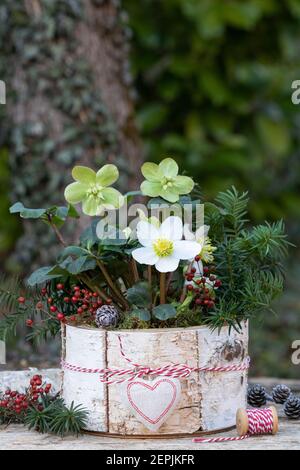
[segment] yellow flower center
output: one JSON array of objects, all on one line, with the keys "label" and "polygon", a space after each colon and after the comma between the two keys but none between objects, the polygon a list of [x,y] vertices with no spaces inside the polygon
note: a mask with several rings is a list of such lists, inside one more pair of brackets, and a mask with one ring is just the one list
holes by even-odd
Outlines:
[{"label": "yellow flower center", "polygon": [[213,254],[216,250],[216,247],[213,246],[209,238],[210,237],[205,237],[205,241],[202,249],[200,253],[201,259],[206,263],[210,263],[214,261],[214,257]]},{"label": "yellow flower center", "polygon": [[89,197],[98,198],[102,199],[102,195],[101,193],[103,189],[104,188],[100,185],[98,184],[94,184],[92,185],[91,185],[87,192],[87,193]]},{"label": "yellow flower center", "polygon": [[161,258],[170,256],[173,252],[174,250],[174,246],[172,241],[165,239],[159,239],[154,242],[153,247],[155,254]]},{"label": "yellow flower center", "polygon": [[166,190],[173,186],[175,180],[173,179],[175,178],[165,177],[162,180],[162,186],[164,190]]}]

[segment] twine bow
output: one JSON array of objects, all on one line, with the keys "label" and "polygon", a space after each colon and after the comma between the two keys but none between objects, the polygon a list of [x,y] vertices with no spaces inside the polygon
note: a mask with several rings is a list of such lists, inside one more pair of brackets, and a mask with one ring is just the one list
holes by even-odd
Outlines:
[{"label": "twine bow", "polygon": [[190,367],[186,364],[170,364],[162,367],[152,368],[135,363],[125,355],[123,348],[121,336],[118,335],[121,356],[132,366],[131,368],[117,369],[108,368],[98,369],[91,369],[73,365],[65,361],[61,363],[62,368],[68,370],[79,373],[98,374],[101,382],[108,385],[113,384],[118,384],[131,381],[144,376],[165,376],[175,378],[188,378],[193,372],[217,372],[215,373],[225,372],[244,371],[249,369],[250,363],[250,358],[248,357],[240,364],[228,366],[212,367]]}]

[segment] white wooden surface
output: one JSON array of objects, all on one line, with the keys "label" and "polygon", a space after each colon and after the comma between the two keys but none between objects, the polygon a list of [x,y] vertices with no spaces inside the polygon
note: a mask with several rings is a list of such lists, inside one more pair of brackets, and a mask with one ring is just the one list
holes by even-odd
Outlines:
[{"label": "white wooden surface", "polygon": [[[105,450],[114,452],[120,450],[165,450],[163,451],[174,450],[184,453],[189,450],[195,451],[212,450],[300,450],[300,421],[288,421],[283,418],[279,422],[280,428],[279,433],[275,436],[253,437],[247,440],[230,443],[214,444],[194,444],[191,438],[166,440],[138,440],[102,437],[86,435],[79,437],[78,439],[70,437],[63,439],[46,435],[41,435],[35,432],[30,432],[21,426],[12,425],[7,428],[0,429],[0,450]],[[235,431],[223,435],[230,436],[236,436]]]}]

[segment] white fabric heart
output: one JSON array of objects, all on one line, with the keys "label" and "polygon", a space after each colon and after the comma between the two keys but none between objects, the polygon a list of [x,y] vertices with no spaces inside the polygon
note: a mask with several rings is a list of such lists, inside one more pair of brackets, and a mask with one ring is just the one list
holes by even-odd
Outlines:
[{"label": "white fabric heart", "polygon": [[167,377],[160,377],[156,379],[150,380],[136,379],[123,385],[123,400],[125,405],[129,408],[132,413],[145,427],[151,431],[157,431],[168,418],[174,410],[181,396],[181,385],[179,380]]}]

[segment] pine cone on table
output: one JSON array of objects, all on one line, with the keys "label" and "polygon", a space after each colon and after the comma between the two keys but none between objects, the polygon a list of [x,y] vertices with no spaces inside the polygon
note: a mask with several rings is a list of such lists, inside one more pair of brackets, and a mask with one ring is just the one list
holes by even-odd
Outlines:
[{"label": "pine cone on table", "polygon": [[283,404],[287,401],[291,394],[291,392],[290,388],[285,385],[278,385],[274,387],[272,391],[272,397],[275,403],[279,404]]},{"label": "pine cone on table", "polygon": [[111,305],[102,305],[96,312],[96,316],[95,320],[96,324],[99,328],[104,327],[114,327],[117,325],[119,318],[119,313],[116,307],[115,307]]},{"label": "pine cone on table", "polygon": [[297,397],[293,395],[290,395],[284,406],[284,412],[286,416],[290,419],[300,419],[300,398]]},{"label": "pine cone on table", "polygon": [[248,389],[247,398],[248,404],[253,407],[260,407],[265,405],[267,401],[267,396],[266,389],[262,386],[258,384],[256,384]]}]

